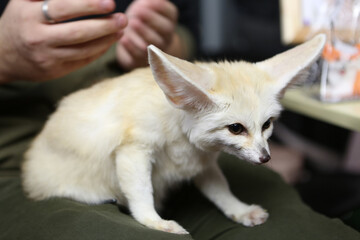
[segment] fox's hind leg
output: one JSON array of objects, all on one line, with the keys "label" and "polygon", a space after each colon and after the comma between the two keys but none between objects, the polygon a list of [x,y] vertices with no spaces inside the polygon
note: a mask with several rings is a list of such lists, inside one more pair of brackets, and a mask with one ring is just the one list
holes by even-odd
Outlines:
[{"label": "fox's hind leg", "polygon": [[267,212],[259,206],[255,205],[249,205],[244,203],[239,200],[232,194],[230,190],[227,182],[221,170],[218,166],[216,160],[207,166],[207,167],[202,173],[195,178],[195,182],[197,186],[207,198],[211,201],[229,218],[233,220],[246,226],[253,226],[261,224],[265,222],[269,216]]},{"label": "fox's hind leg", "polygon": [[174,221],[162,219],[155,210],[153,192],[153,188],[151,178],[152,170],[150,154],[147,150],[142,147],[133,145],[128,145],[126,146],[122,146],[116,153],[116,169],[120,187],[127,200],[129,209],[134,218],[142,224],[150,228],[163,231],[180,234],[187,234],[187,231]]}]

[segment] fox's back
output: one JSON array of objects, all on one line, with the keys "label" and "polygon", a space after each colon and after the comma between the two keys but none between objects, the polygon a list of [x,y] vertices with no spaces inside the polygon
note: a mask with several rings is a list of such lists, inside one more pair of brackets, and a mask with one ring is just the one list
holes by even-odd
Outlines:
[{"label": "fox's back", "polygon": [[[42,199],[54,195],[71,195],[69,185],[81,185],[84,196],[88,196],[86,188],[90,191],[101,192],[97,196],[102,196],[106,199],[117,197],[109,193],[120,192],[116,183],[116,178],[114,160],[114,151],[123,145],[132,144],[140,139],[139,144],[149,144],[157,141],[153,139],[165,139],[161,117],[161,112],[166,111],[168,103],[153,78],[150,69],[144,68],[116,78],[106,80],[91,87],[74,93],[64,98],[60,103],[56,112],[52,114],[41,132],[32,144],[31,148],[27,151],[22,169],[24,178],[24,188],[32,194],[31,198]],[[96,202],[100,200],[87,197],[84,201],[89,202]],[[53,189],[64,189],[65,192],[53,193]],[[101,185],[101,189],[94,189]]]},{"label": "fox's back", "polygon": [[[56,138],[58,142],[62,140],[74,142],[78,138],[86,138],[79,141],[82,146],[84,144],[83,140],[89,143],[94,140],[93,146],[89,148],[93,150],[100,144],[99,139],[108,139],[107,145],[118,144],[123,141],[130,140],[131,134],[130,132],[145,120],[149,122],[154,114],[166,106],[166,100],[153,78],[151,72],[147,67],[116,78],[106,80],[88,89],[81,90],[70,95],[62,100],[57,111],[51,117],[44,129],[48,138]],[[63,131],[68,131],[65,135]]]}]

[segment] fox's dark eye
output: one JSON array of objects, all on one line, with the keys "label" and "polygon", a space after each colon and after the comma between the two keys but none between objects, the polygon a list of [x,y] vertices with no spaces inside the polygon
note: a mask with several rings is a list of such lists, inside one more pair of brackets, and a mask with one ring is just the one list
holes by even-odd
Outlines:
[{"label": "fox's dark eye", "polygon": [[262,127],[262,131],[264,131],[270,127],[271,125],[272,119],[271,118],[269,119],[264,123]]},{"label": "fox's dark eye", "polygon": [[228,127],[229,131],[233,134],[238,135],[244,132],[245,130],[246,132],[246,130],[243,125],[239,124],[241,123],[236,123],[234,124],[228,125]]}]

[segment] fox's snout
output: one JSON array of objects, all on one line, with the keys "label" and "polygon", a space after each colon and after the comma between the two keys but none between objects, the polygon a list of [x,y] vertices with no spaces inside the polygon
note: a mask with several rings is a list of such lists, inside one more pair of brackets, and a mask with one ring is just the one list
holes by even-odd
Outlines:
[{"label": "fox's snout", "polygon": [[260,155],[259,159],[261,163],[265,163],[269,161],[271,158],[271,157],[268,152],[264,147],[261,151],[261,157]]}]

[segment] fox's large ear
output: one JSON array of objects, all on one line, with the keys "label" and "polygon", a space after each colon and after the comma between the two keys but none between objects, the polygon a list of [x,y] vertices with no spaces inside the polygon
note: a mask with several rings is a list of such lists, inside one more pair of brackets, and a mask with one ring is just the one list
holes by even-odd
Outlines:
[{"label": "fox's large ear", "polygon": [[277,55],[269,59],[262,62],[256,63],[257,66],[268,73],[276,81],[275,87],[278,95],[282,95],[287,87],[292,83],[299,81],[302,77],[307,77],[309,70],[313,63],[317,60],[321,53],[325,43],[326,39],[325,34],[319,34],[312,39],[306,42],[283,53]]},{"label": "fox's large ear", "polygon": [[154,77],[156,81],[165,94],[170,103],[175,107],[186,110],[202,110],[213,106],[214,103],[207,91],[211,88],[211,80],[212,78],[210,72],[206,69],[184,60],[166,54],[151,44],[148,48],[148,53],[149,63]]}]

